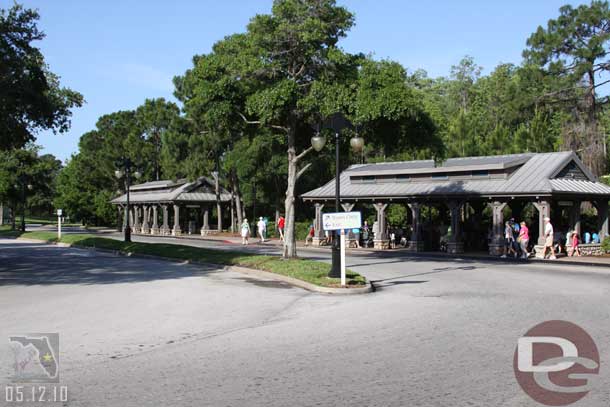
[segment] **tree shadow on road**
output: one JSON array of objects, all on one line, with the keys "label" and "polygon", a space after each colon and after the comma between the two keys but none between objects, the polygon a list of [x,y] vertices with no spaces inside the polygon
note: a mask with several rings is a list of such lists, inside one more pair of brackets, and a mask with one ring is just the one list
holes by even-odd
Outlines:
[{"label": "tree shadow on road", "polygon": [[222,271],[222,266],[195,265],[191,264],[150,259],[132,258],[120,255],[102,254],[92,250],[65,249],[53,246],[18,243],[13,244],[2,244],[0,252],[0,286],[23,285],[88,284],[105,284],[132,283],[183,278],[197,276],[203,276]]}]

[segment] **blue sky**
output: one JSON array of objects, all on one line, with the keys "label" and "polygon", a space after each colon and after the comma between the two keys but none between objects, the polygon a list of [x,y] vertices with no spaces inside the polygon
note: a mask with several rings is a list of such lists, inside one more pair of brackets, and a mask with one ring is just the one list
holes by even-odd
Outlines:
[{"label": "blue sky", "polygon": [[[23,0],[24,6],[39,9],[41,16],[39,26],[48,36],[39,44],[52,71],[62,76],[62,84],[82,93],[87,101],[83,107],[74,111],[71,130],[65,134],[40,133],[36,142],[63,161],[77,151],[79,136],[94,128],[98,116],[115,111],[135,108],[147,98],[162,97],[173,99],[171,78],[190,68],[192,55],[209,52],[213,43],[227,35],[244,31],[250,17],[258,13],[269,13],[272,0],[120,0]],[[425,69],[432,77],[448,75],[451,67],[465,55],[471,55],[484,69],[483,74],[489,73],[499,62],[520,63],[526,39],[540,25],[557,16],[559,7],[566,4],[566,0],[459,1],[369,0],[338,0],[356,14],[356,25],[341,44],[346,51],[371,53],[377,58],[387,58],[398,61],[410,70]],[[3,8],[11,5],[12,1],[0,0]],[[584,3],[571,1],[573,5]]]}]

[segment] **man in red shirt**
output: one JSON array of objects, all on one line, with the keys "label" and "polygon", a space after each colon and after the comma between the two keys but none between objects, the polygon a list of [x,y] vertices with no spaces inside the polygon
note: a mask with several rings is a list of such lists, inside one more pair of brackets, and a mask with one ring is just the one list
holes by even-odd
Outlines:
[{"label": "man in red shirt", "polygon": [[285,219],[281,214],[278,220],[278,224],[277,225],[280,236],[280,240],[283,241],[284,241],[284,235]]}]

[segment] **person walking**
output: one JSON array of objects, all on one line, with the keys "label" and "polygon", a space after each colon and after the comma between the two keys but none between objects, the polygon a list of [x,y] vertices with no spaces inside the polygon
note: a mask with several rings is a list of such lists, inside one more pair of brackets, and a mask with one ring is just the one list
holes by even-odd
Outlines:
[{"label": "person walking", "polygon": [[544,230],[544,234],[545,242],[542,254],[542,259],[546,258],[547,249],[550,249],[551,254],[549,258],[553,260],[556,259],[555,252],[553,245],[554,235],[554,229],[549,217],[545,217],[544,220],[545,227]]},{"label": "person walking", "polygon": [[357,248],[361,248],[360,241],[360,228],[355,228],[351,230],[354,236],[356,245]]},{"label": "person walking", "polygon": [[519,233],[517,241],[521,248],[521,255],[523,259],[528,259],[529,255],[528,249],[529,239],[529,230],[526,224],[523,220],[520,224]]},{"label": "person walking", "polygon": [[568,256],[575,256],[579,257],[581,256],[581,252],[579,246],[579,236],[577,232],[578,231],[573,231],[571,235],[571,249],[569,254],[568,252]]},{"label": "person walking", "polygon": [[260,242],[263,243],[265,242],[265,238],[264,235],[266,228],[266,224],[263,218],[264,217],[260,217],[258,222],[257,225],[258,234],[260,238]]},{"label": "person walking", "polygon": [[505,242],[505,253],[500,257],[505,258],[510,254],[517,258],[517,253],[514,248],[514,237],[513,232],[514,230],[509,221],[506,221],[505,224],[504,234]]},{"label": "person walking", "polygon": [[244,219],[241,225],[241,227],[242,245],[248,245],[248,241],[250,233],[250,227],[247,219]]},{"label": "person walking", "polygon": [[305,242],[305,246],[309,246],[310,241],[312,244],[313,242],[313,238],[315,234],[315,229],[313,224],[311,224],[309,228],[309,231],[306,237]]},{"label": "person walking", "polygon": [[363,244],[365,248],[369,248],[370,230],[368,223],[365,219],[362,232]]},{"label": "person walking", "polygon": [[285,223],[285,219],[281,214],[278,220],[277,226],[280,237],[280,241],[284,241],[284,233]]}]

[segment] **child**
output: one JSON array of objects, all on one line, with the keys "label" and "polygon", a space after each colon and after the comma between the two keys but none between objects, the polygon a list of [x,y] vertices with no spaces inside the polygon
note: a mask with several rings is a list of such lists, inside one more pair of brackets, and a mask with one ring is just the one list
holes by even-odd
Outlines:
[{"label": "child", "polygon": [[575,255],[580,258],[581,254],[579,246],[579,238],[578,234],[575,230],[572,234],[571,239],[571,252],[568,256],[573,256]]},{"label": "child", "polygon": [[308,234],[306,237],[305,242],[305,246],[309,246],[309,242],[313,242],[313,239],[315,232],[313,224],[311,224],[310,227]]},{"label": "child", "polygon": [[282,216],[280,216],[278,220],[277,226],[279,233],[280,237],[280,241],[284,241],[284,234],[285,222],[285,218]]}]

